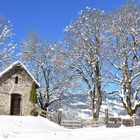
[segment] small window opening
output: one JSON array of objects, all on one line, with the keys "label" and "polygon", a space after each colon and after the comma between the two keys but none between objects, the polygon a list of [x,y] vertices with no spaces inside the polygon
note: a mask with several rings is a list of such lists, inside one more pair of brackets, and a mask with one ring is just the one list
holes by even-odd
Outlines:
[{"label": "small window opening", "polygon": [[15,79],[15,84],[18,84],[18,76],[16,76]]}]

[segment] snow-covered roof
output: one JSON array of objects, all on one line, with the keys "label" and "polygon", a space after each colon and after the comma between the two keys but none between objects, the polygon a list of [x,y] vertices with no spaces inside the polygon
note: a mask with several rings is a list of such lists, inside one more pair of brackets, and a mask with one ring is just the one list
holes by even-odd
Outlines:
[{"label": "snow-covered roof", "polygon": [[19,64],[24,70],[25,68],[25,70],[36,84],[39,86],[40,86],[40,85],[30,72],[28,70],[22,62],[18,61],[15,62],[5,69],[4,71],[0,72],[0,77],[1,77],[7,72],[13,68],[15,66]]}]

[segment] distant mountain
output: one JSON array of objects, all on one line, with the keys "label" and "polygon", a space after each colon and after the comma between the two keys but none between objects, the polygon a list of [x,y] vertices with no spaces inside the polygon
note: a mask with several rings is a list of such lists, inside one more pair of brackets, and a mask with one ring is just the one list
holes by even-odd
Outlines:
[{"label": "distant mountain", "polygon": [[[63,113],[65,117],[71,119],[75,118],[76,119],[80,118],[84,119],[88,119],[92,118],[92,112],[90,103],[90,99],[88,95],[80,94],[67,94],[68,98],[67,99],[60,102],[54,104],[49,107],[50,110],[56,111],[60,109],[61,108],[63,109]],[[112,98],[114,96],[103,96],[103,102],[101,107],[100,116],[100,117],[104,117],[105,115],[105,109],[108,108],[109,112],[109,116],[116,116],[125,115],[127,114],[121,103],[118,99],[116,100]]]}]

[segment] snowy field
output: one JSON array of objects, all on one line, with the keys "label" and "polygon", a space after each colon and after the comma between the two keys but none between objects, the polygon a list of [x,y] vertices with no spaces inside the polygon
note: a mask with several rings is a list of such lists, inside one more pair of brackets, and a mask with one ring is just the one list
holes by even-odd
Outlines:
[{"label": "snowy field", "polygon": [[140,140],[140,127],[135,127],[129,128],[125,127],[117,128],[112,128],[114,129],[102,127],[98,128],[88,128],[69,130],[71,129],[66,129],[57,125],[52,122],[51,122],[44,118],[40,117],[22,116],[23,117],[11,116],[0,116],[0,140]]}]

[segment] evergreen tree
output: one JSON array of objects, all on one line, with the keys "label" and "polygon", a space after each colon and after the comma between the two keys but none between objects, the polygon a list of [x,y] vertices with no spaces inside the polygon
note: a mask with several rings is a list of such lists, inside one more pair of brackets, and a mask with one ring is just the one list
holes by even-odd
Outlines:
[{"label": "evergreen tree", "polygon": [[37,102],[37,98],[36,89],[36,85],[34,81],[31,88],[30,96],[29,100],[34,104],[38,103]]}]

